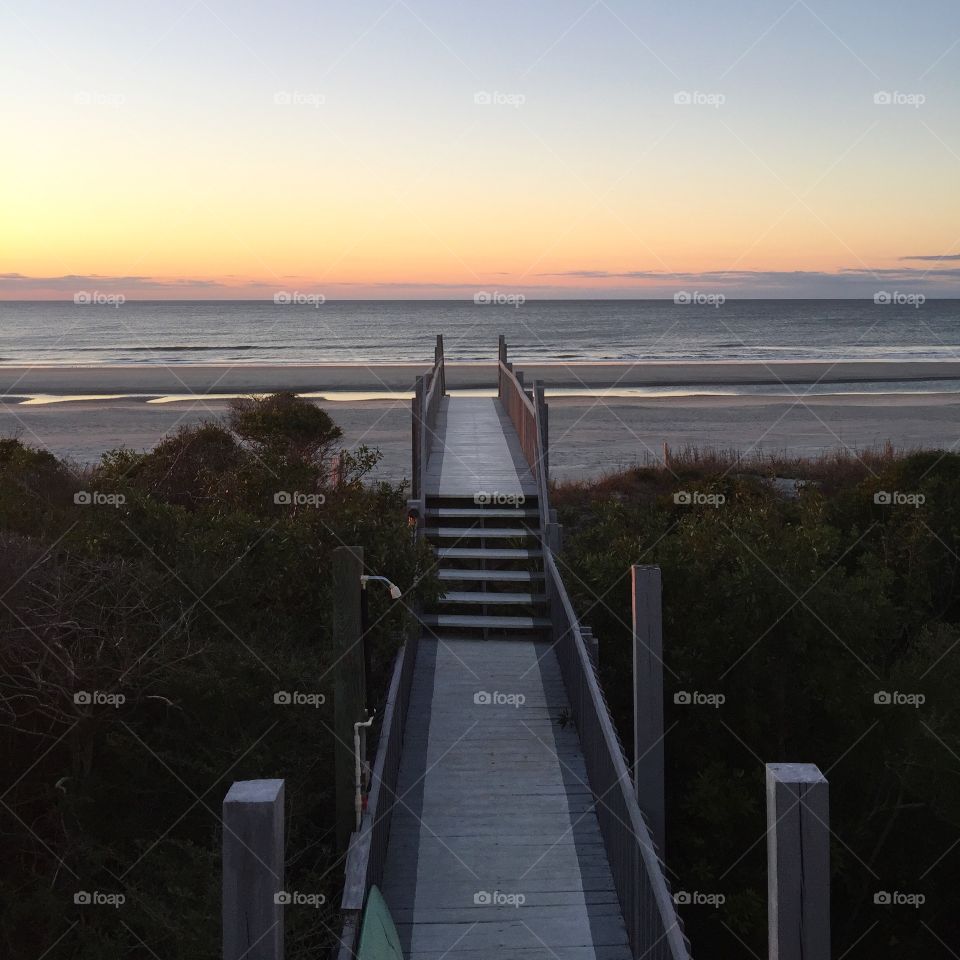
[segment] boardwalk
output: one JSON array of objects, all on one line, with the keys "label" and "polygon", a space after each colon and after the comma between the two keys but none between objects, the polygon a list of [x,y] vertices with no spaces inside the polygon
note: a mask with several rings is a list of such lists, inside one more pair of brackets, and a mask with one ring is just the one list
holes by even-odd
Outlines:
[{"label": "boardwalk", "polygon": [[[523,960],[626,960],[631,954],[575,727],[567,722],[568,704],[545,613],[544,579],[535,482],[512,424],[497,399],[443,397],[425,471],[427,536],[435,544],[446,595],[436,613],[427,613],[414,674],[406,731],[382,887],[409,960],[486,960],[495,956]],[[475,499],[480,492],[523,501],[508,507]]]},{"label": "boardwalk", "polygon": [[426,495],[471,497],[480,492],[531,496],[535,495],[536,486],[511,423],[496,398],[446,398],[442,400],[436,430],[430,445],[430,454],[425,476]]},{"label": "boardwalk", "polygon": [[567,703],[556,659],[548,645],[522,641],[423,640],[417,662],[398,788],[402,800],[394,810],[383,890],[410,960],[517,958],[525,960],[620,960],[631,955],[600,833],[575,729],[559,722]]}]

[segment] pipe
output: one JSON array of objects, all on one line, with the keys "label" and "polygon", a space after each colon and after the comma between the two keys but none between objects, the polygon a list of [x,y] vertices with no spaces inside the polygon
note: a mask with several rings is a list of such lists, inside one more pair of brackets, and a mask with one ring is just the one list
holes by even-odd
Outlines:
[{"label": "pipe", "polygon": [[[363,811],[362,780],[361,728],[369,728],[375,719],[372,714],[366,721],[359,721],[354,724],[355,777],[355,807],[356,831],[360,830]],[[365,734],[362,740],[365,754]]]}]

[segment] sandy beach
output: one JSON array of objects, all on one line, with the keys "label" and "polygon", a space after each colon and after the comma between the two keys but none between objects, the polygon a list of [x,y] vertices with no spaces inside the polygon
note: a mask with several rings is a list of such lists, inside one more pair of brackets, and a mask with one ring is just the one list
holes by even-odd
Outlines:
[{"label": "sandy beach", "polygon": [[[555,398],[550,401],[551,472],[557,480],[595,476],[662,453],[664,442],[676,449],[686,445],[746,451],[761,450],[811,456],[832,449],[862,449],[889,441],[898,447],[956,449],[960,442],[960,395],[933,393],[924,395],[848,396],[809,397],[800,401],[766,397],[700,397],[637,399],[609,398]],[[222,417],[228,406],[226,400],[198,399],[152,405],[141,400],[119,399],[65,402],[30,406],[8,402],[0,405],[0,436],[20,435],[23,441],[84,464],[94,461],[107,449],[124,446],[139,450],[150,448],[165,434],[181,425]],[[410,407],[406,400],[329,403],[324,405],[343,428],[347,445],[367,444],[383,451],[383,461],[376,474],[395,481],[410,476]]]},{"label": "sandy beach", "polygon": [[[661,454],[664,444],[811,455],[838,448],[861,449],[889,441],[900,448],[933,447],[951,449],[960,442],[960,395],[949,381],[960,381],[960,361],[873,361],[821,362],[614,362],[517,364],[529,383],[538,378],[546,383],[550,405],[551,465],[555,479],[589,477]],[[430,369],[425,364],[182,364],[0,366],[0,436],[19,435],[26,442],[80,463],[90,463],[111,448],[148,449],[177,426],[224,416],[230,396],[284,389],[314,395],[343,427],[348,445],[368,444],[383,451],[379,476],[396,481],[409,476],[410,392],[416,376]],[[447,385],[453,391],[495,390],[495,364],[448,362]],[[631,389],[665,394],[631,396]]]},{"label": "sandy beach", "polygon": [[[388,363],[324,363],[238,364],[128,364],[0,365],[0,396],[58,395],[143,395],[248,393],[287,390],[298,392],[347,391],[411,391],[416,377],[430,370],[430,364]],[[960,379],[960,360],[839,361],[682,361],[516,363],[515,370],[522,371],[528,383],[538,378],[551,387],[569,388],[678,387],[696,385],[851,383],[886,381],[934,381]],[[496,364],[453,362],[446,363],[447,384],[450,389],[483,389],[496,385]]]}]

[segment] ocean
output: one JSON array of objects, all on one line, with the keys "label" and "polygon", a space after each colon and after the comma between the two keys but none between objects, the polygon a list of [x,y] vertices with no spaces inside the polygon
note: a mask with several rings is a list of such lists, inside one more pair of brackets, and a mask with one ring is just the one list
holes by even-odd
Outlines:
[{"label": "ocean", "polygon": [[331,301],[319,305],[275,304],[270,301],[131,301],[120,304],[56,302],[0,302],[0,364],[144,364],[422,361],[431,358],[436,333],[444,334],[447,360],[490,360],[496,357],[497,334],[506,334],[513,361],[558,360],[932,360],[960,359],[960,300],[928,300],[918,305],[900,303],[892,291],[889,304],[855,300],[730,300],[719,305],[646,300],[530,301],[517,305],[455,301]]}]

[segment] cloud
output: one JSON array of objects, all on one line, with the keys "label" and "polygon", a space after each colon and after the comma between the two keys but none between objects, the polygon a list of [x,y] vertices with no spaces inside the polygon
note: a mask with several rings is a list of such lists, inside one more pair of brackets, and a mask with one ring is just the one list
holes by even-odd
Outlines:
[{"label": "cloud", "polygon": [[891,268],[842,268],[836,271],[760,271],[754,270],[682,271],[660,271],[648,270],[610,271],[598,269],[584,269],[538,274],[544,278],[596,281],[630,281],[643,285],[637,289],[648,294],[656,290],[666,291],[679,285],[688,285],[734,293],[738,296],[757,296],[768,295],[800,297],[847,296],[868,296],[888,283],[920,286],[932,295],[955,296],[960,292],[960,267],[932,267],[924,269],[904,266]]},{"label": "cloud", "polygon": [[[122,294],[128,299],[155,300],[267,300],[280,290],[323,294],[330,299],[429,299],[469,300],[480,290],[523,293],[528,299],[670,299],[678,290],[721,292],[731,299],[818,299],[871,298],[879,291],[921,292],[929,298],[960,297],[960,266],[939,265],[940,258],[929,258],[930,266],[902,266],[878,268],[852,267],[829,271],[788,270],[735,270],[693,271],[577,269],[535,275],[527,280],[502,271],[487,273],[483,279],[458,282],[418,281],[318,281],[307,277],[286,275],[271,281],[244,279],[231,274],[220,278],[158,277],[130,275],[70,274],[55,276],[30,276],[17,272],[0,273],[0,299],[25,299],[68,300],[80,291]],[[960,255],[951,255],[943,261],[959,261]]]},{"label": "cloud", "polygon": [[822,280],[908,278],[921,279],[928,276],[960,277],[960,268],[946,268],[942,270],[923,270],[916,268],[842,268],[836,272],[818,271],[754,271],[750,270],[689,272],[653,271],[642,270],[619,272],[600,270],[573,270],[554,273],[544,273],[537,275],[543,277],[564,277],[584,279],[626,279],[660,281],[741,282],[748,281],[769,282],[807,280]]},{"label": "cloud", "polygon": [[946,254],[942,255],[917,255],[903,256],[897,259],[903,261],[932,261],[936,262],[945,261],[960,261],[960,254]]},{"label": "cloud", "polygon": [[156,295],[160,297],[169,296],[172,291],[180,292],[191,290],[198,292],[216,290],[225,292],[274,290],[280,288],[281,284],[268,284],[261,281],[246,280],[237,282],[226,282],[218,279],[179,277],[163,278],[135,275],[69,274],[53,276],[31,276],[16,272],[0,273],[0,295],[7,292],[21,294],[28,298],[32,295],[49,296],[59,294],[68,297],[82,290],[100,290],[104,292],[124,293],[128,297]]}]

